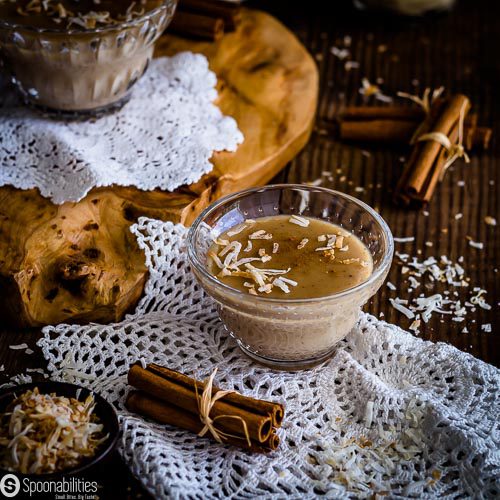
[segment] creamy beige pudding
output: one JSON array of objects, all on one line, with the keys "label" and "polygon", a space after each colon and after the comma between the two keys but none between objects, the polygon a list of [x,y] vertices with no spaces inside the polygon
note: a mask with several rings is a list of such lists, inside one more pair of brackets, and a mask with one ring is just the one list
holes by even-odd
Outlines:
[{"label": "creamy beige pudding", "polygon": [[256,188],[236,193],[214,203],[199,216],[190,228],[187,249],[192,270],[205,292],[215,300],[220,318],[226,329],[247,355],[262,363],[279,369],[292,370],[308,368],[324,361],[333,355],[338,344],[356,324],[363,304],[378,290],[387,274],[392,260],[393,242],[389,228],[377,213],[362,202],[342,193],[314,186],[282,184]]},{"label": "creamy beige pudding", "polygon": [[294,216],[278,215],[247,221],[226,231],[218,237],[208,252],[208,264],[210,272],[228,286],[255,295],[286,299],[304,299],[325,297],[353,287],[367,280],[371,274],[373,267],[372,258],[369,251],[359,238],[338,226],[323,220]]},{"label": "creamy beige pudding", "polygon": [[70,28],[80,30],[93,29],[99,26],[105,26],[131,20],[141,16],[147,11],[161,4],[161,0],[34,0],[0,0],[0,18],[8,22],[40,28],[50,29],[56,27]]},{"label": "creamy beige pudding", "polygon": [[261,361],[286,369],[306,368],[331,355],[332,349],[338,341],[345,337],[356,321],[362,304],[374,293],[374,287],[365,287],[344,297],[341,292],[354,288],[369,279],[374,268],[370,252],[357,236],[325,220],[289,215],[279,215],[244,221],[219,235],[209,249],[207,255],[207,267],[210,274],[228,288],[210,287],[209,292],[220,303],[219,314],[230,334],[236,337],[244,350]]},{"label": "creamy beige pudding", "polygon": [[105,108],[124,100],[128,96],[130,88],[143,74],[153,53],[154,43],[171,19],[177,0],[0,0],[0,49],[13,81],[28,101],[43,107],[67,111],[87,111]]}]

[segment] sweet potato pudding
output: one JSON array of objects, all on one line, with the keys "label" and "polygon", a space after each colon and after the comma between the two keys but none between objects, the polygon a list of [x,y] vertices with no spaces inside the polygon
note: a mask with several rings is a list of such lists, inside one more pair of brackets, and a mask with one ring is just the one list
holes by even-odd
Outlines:
[{"label": "sweet potato pudding", "polygon": [[372,273],[373,265],[371,254],[359,238],[338,226],[327,221],[297,216],[279,215],[250,220],[228,230],[217,238],[208,253],[208,261],[209,271],[222,282],[233,288],[250,294],[281,299],[307,299],[329,296],[355,286],[367,280]]},{"label": "sweet potato pudding", "polygon": [[49,29],[58,27],[78,30],[91,29],[101,26],[106,26],[132,20],[143,15],[147,11],[157,7],[161,4],[161,0],[138,0],[134,1],[128,0],[0,0],[0,19],[20,24]]},{"label": "sweet potato pudding", "polygon": [[161,34],[173,16],[177,0],[0,0],[0,48],[5,66],[13,81],[27,102],[52,110],[85,113],[107,110],[118,107],[124,103],[130,95],[130,90],[146,70],[153,53],[154,43]]}]

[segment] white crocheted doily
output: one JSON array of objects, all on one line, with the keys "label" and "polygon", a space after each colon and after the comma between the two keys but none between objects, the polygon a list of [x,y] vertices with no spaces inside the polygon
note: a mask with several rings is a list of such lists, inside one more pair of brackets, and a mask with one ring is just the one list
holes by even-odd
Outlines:
[{"label": "white crocheted doily", "polygon": [[224,116],[213,102],[217,96],[215,88],[216,76],[208,67],[208,61],[203,55],[184,52],[170,58],[154,59],[147,73],[134,87],[130,101],[119,111],[97,119],[82,121],[68,121],[52,119],[22,106],[0,86],[0,185],[9,184],[21,189],[38,188],[42,195],[57,203],[80,200],[94,187],[115,185],[134,186],[144,190],[161,189],[171,191],[180,186],[196,182],[213,168],[209,160],[214,151],[225,150],[234,151],[244,139],[233,118]]},{"label": "white crocheted doily", "polygon": [[[259,366],[243,355],[218,320],[213,302],[202,293],[189,269],[184,245],[185,227],[143,218],[132,229],[145,253],[150,275],[144,295],[135,313],[119,324],[46,327],[39,343],[53,377],[92,387],[119,407],[122,430],[120,452],[134,474],[156,498],[312,498],[325,493],[331,498],[371,497],[376,493],[394,498],[467,497],[484,498],[498,496],[499,458],[498,450],[499,370],[449,345],[422,341],[396,327],[364,314],[330,361],[316,369],[294,373],[280,372]],[[148,421],[123,409],[127,389],[126,376],[130,363],[141,360],[163,364],[202,379],[218,367],[217,385],[257,397],[281,402],[287,407],[279,450],[267,455],[251,454],[235,448],[219,445],[185,431]]]}]

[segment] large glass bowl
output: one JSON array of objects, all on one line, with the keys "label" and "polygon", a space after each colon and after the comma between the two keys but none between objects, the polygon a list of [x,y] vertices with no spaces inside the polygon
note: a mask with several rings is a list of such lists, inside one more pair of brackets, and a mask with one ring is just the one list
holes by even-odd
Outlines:
[{"label": "large glass bowl", "polygon": [[[345,194],[324,188],[291,184],[285,185],[275,185],[243,191],[224,198],[209,206],[196,220],[189,231],[188,242],[188,255],[193,272],[203,288],[217,303],[220,317],[230,335],[234,337],[243,351],[255,360],[279,369],[293,370],[311,367],[324,361],[334,353],[336,344],[347,335],[356,323],[362,306],[381,286],[389,270],[393,255],[393,237],[385,221],[371,208],[363,202]],[[207,251],[214,239],[227,230],[249,218],[256,218],[281,214],[295,214],[325,220],[338,225],[357,236],[369,248],[373,261],[373,273],[366,281],[354,287],[329,296],[309,299],[281,299],[250,295],[229,287],[210,274],[207,269]]]},{"label": "large glass bowl", "polygon": [[27,102],[46,109],[72,113],[96,114],[120,106],[129,98],[132,87],[145,72],[152,57],[155,43],[173,17],[177,0],[162,0],[158,6],[131,21],[87,30],[55,28],[48,29],[19,24],[0,19],[0,59],[15,86]]}]

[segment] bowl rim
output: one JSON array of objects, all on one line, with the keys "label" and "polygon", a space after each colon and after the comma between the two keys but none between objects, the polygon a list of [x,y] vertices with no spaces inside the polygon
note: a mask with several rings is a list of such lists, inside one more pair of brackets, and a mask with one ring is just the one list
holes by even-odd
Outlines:
[{"label": "bowl rim", "polygon": [[[304,184],[292,184],[280,183],[246,189],[223,197],[210,205],[201,212],[189,229],[187,240],[188,259],[193,267],[218,288],[244,298],[248,301],[257,303],[294,305],[315,303],[319,303],[347,297],[369,286],[387,272],[392,262],[394,251],[394,242],[392,233],[387,223],[374,209],[362,201],[350,195],[338,191],[323,187]],[[209,273],[204,264],[199,260],[194,247],[194,241],[197,231],[208,215],[220,207],[246,195],[271,190],[286,189],[284,188],[305,190],[311,192],[323,192],[335,197],[339,197],[354,203],[367,212],[380,226],[386,242],[386,249],[377,270],[371,274],[368,279],[354,286],[336,293],[319,297],[294,299],[282,298],[273,298],[264,296],[247,294],[222,282]]]},{"label": "bowl rim", "polygon": [[57,387],[63,387],[70,389],[88,391],[88,393],[93,395],[96,404],[103,408],[102,411],[108,414],[111,420],[113,429],[103,429],[110,432],[107,442],[102,448],[98,448],[98,452],[82,464],[76,467],[64,470],[40,474],[29,473],[25,474],[18,471],[11,471],[6,469],[0,468],[0,474],[14,474],[24,478],[29,478],[33,480],[47,480],[68,475],[74,475],[84,473],[95,466],[110,455],[115,450],[120,434],[120,426],[118,416],[116,411],[112,404],[105,400],[102,396],[92,389],[79,385],[61,381],[43,380],[4,388],[0,390],[0,400],[16,393],[21,394],[38,386],[41,393],[57,392]]},{"label": "bowl rim", "polygon": [[46,33],[51,34],[56,34],[69,36],[85,34],[90,35],[118,31],[138,25],[142,22],[149,19],[154,16],[160,11],[165,9],[169,4],[173,4],[175,9],[178,3],[178,0],[162,0],[160,5],[138,17],[129,21],[125,21],[105,26],[88,29],[67,29],[55,27],[53,28],[43,28],[21,23],[11,22],[0,19],[0,29],[14,29],[28,31],[33,33],[42,34]]}]

